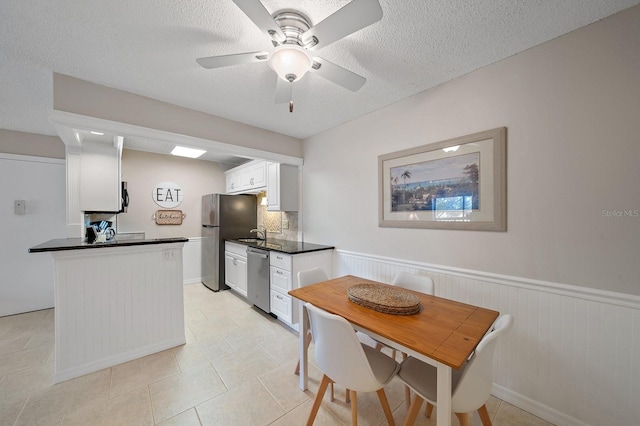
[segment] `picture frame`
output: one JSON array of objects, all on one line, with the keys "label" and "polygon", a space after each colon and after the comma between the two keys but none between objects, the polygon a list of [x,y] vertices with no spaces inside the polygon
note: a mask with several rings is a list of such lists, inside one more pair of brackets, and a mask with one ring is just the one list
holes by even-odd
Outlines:
[{"label": "picture frame", "polygon": [[507,231],[506,188],[506,126],[378,156],[379,180],[379,227],[419,228],[488,231]]}]

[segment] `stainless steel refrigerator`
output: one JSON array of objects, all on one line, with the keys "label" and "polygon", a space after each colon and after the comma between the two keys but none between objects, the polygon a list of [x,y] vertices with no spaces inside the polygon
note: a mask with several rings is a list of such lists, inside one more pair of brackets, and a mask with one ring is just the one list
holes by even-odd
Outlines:
[{"label": "stainless steel refrigerator", "polygon": [[224,253],[224,240],[230,239],[250,237],[250,230],[257,227],[257,196],[248,194],[244,195],[207,194],[202,196],[202,283],[213,291],[223,290],[229,288],[224,283],[225,270]]}]

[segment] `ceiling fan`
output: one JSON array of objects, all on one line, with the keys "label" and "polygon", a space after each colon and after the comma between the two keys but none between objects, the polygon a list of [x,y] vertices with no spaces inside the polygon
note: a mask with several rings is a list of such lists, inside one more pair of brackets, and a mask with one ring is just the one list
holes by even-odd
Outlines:
[{"label": "ceiling fan", "polygon": [[358,91],[366,81],[364,77],[322,58],[311,54],[316,51],[380,20],[383,14],[378,0],[353,0],[317,24],[312,26],[308,18],[301,13],[290,9],[279,11],[271,15],[259,0],[232,0],[272,42],[274,48],[271,52],[262,51],[198,58],[197,63],[203,67],[209,69],[266,61],[278,76],[276,86],[275,103],[290,102],[290,111],[292,111],[291,93],[292,83],[300,80],[308,70],[334,83],[352,91]]}]

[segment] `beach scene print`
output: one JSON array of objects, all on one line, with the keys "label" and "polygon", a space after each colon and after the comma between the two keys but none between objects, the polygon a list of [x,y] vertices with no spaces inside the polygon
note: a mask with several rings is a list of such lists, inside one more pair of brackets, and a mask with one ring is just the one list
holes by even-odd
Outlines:
[{"label": "beach scene print", "polygon": [[469,212],[480,209],[479,184],[479,174],[480,152],[457,155],[444,158],[390,168],[390,180],[391,212],[424,210],[440,212],[454,216],[464,216],[465,212]]}]

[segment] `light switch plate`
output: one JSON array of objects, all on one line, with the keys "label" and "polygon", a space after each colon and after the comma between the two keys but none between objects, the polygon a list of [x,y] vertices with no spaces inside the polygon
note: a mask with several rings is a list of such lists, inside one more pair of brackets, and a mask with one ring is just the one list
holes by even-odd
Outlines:
[{"label": "light switch plate", "polygon": [[15,200],[14,203],[14,213],[17,215],[24,215],[26,212],[26,204],[25,200]]}]

